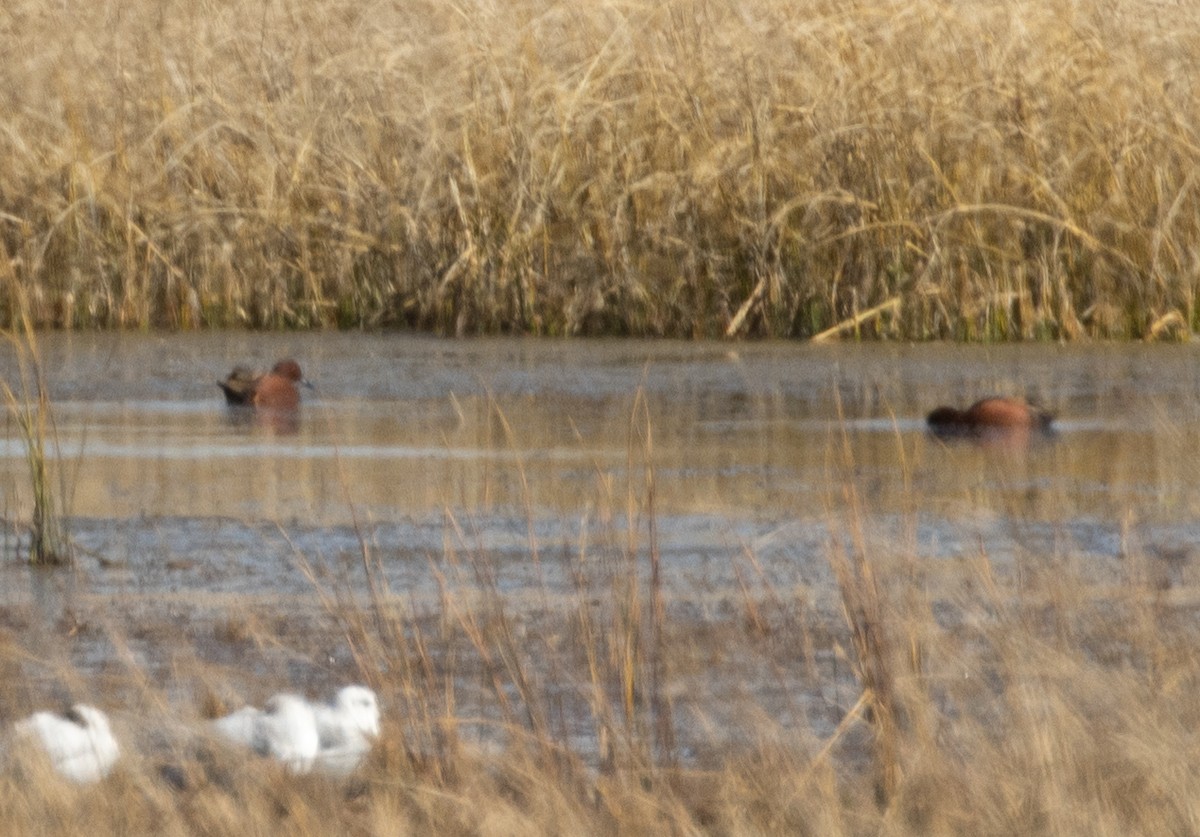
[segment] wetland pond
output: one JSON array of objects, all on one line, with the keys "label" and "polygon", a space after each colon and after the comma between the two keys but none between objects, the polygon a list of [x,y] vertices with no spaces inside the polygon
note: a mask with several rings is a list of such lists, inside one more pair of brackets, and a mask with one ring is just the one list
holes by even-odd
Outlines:
[{"label": "wetland pond", "polygon": [[[245,698],[277,685],[316,691],[361,674],[362,655],[339,628],[332,602],[369,602],[372,590],[432,632],[474,596],[498,606],[561,705],[565,732],[588,746],[587,691],[547,662],[573,640],[572,615],[635,577],[646,583],[654,555],[667,622],[697,639],[757,618],[841,624],[842,605],[829,555],[837,549],[903,557],[926,572],[982,556],[1000,574],[1050,560],[1100,591],[1127,580],[1133,559],[1171,596],[1193,587],[1195,545],[1200,542],[1200,355],[1193,346],[1095,345],[1058,346],[832,345],[485,339],[458,341],[383,335],[234,335],[43,334],[38,342],[53,404],[58,471],[66,489],[77,568],[36,571],[22,563],[24,534],[10,524],[0,571],[0,622],[28,704],[98,683],[120,697],[134,670],[176,702],[195,702],[196,683],[221,670]],[[730,707],[750,700],[783,727],[800,717],[819,734],[833,729],[857,690],[832,640],[823,648],[759,660],[711,651],[675,665],[670,688],[684,748],[691,724],[737,732]],[[923,416],[937,404],[964,405],[988,394],[1027,394],[1058,415],[1056,437],[1026,448],[994,449],[940,442],[926,434]],[[215,383],[237,363],[266,367],[282,356],[298,358],[310,382],[296,433],[283,433],[232,417]],[[0,459],[0,484],[9,521],[28,521],[29,483],[23,443],[9,418]],[[489,718],[493,683],[459,660],[456,708],[467,716]],[[958,611],[948,604],[937,616],[951,630]],[[1,371],[13,382],[16,364],[10,348]]]}]

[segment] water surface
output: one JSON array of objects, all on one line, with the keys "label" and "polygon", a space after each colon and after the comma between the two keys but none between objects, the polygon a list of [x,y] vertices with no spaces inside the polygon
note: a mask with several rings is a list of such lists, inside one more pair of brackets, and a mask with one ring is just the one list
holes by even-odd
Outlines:
[{"label": "water surface", "polygon": [[[385,584],[415,609],[436,612],[446,584],[476,585],[481,569],[516,610],[575,606],[581,566],[605,576],[647,572],[652,529],[671,614],[699,621],[740,599],[747,583],[797,596],[833,615],[839,606],[829,567],[830,551],[844,544],[927,563],[983,556],[1000,568],[1026,555],[1070,556],[1074,568],[1102,585],[1121,575],[1130,554],[1163,556],[1176,582],[1192,578],[1192,548],[1200,539],[1200,379],[1194,347],[1123,345],[964,347],[951,346],[755,344],[494,339],[455,341],[388,335],[43,335],[40,344],[54,407],[55,443],[81,557],[78,573],[49,578],[20,564],[22,539],[8,530],[0,604],[61,621],[66,613],[113,614],[113,602],[134,621],[166,616],[185,623],[244,608],[314,608],[314,577],[363,593],[363,544]],[[1053,441],[1015,450],[943,443],[926,436],[922,416],[939,403],[964,405],[989,394],[1028,394],[1059,415]],[[298,358],[317,391],[307,395],[295,434],[241,420],[226,408],[215,382],[236,364],[269,365],[284,355]],[[9,518],[27,516],[28,493],[23,446],[10,419],[0,443],[0,484]],[[100,666],[115,651],[99,641],[84,660]],[[132,645],[154,659],[158,636]],[[12,381],[16,363],[10,352],[1,371]]]},{"label": "water surface", "polygon": [[[746,544],[782,526],[828,525],[838,514],[840,484],[852,477],[879,518],[914,512],[934,530],[962,521],[1052,522],[1100,543],[1116,517],[1185,528],[1196,518],[1200,472],[1192,463],[1200,426],[1200,385],[1196,351],[1186,346],[972,347],[879,345],[812,347],[801,344],[708,344],[624,341],[445,340],[365,335],[258,335],[142,336],[44,335],[41,345],[54,403],[56,442],[77,528],[105,532],[96,549],[106,557],[139,566],[160,564],[163,551],[184,557],[230,550],[219,533],[265,522],[293,525],[310,534],[315,548],[341,549],[340,534],[355,520],[369,523],[380,548],[438,551],[445,513],[472,517],[498,546],[511,528],[520,550],[529,519],[545,538],[573,540],[603,491],[618,498],[639,486],[646,461],[653,465],[660,535],[666,548],[699,557]],[[993,393],[1028,394],[1059,414],[1057,439],[1026,452],[943,444],[925,436],[922,416],[937,403],[964,404]],[[297,434],[282,434],[232,416],[214,383],[235,363],[269,364],[284,355],[298,357],[318,389],[305,403]],[[0,454],[0,479],[10,509],[22,511],[27,501],[24,447],[10,421]],[[196,526],[215,534],[197,538]]]}]

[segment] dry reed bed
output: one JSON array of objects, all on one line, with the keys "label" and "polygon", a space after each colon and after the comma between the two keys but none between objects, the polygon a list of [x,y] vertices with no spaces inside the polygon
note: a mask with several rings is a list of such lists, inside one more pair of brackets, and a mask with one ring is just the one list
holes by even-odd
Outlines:
[{"label": "dry reed bed", "polygon": [[0,137],[0,320],[13,323],[25,292],[37,323],[73,327],[322,326],[403,325],[449,333],[509,332],[672,335],[816,335],[840,325],[840,333],[909,337],[1013,338],[1172,335],[1197,327],[1200,274],[1197,107],[1190,60],[1200,48],[1200,15],[1191,4],[1136,0],[1102,3],[967,0],[579,3],[514,0],[402,3],[189,2],[54,4],[17,0],[0,20],[0,107],[5,115]]},{"label": "dry reed bed", "polygon": [[[0,625],[0,665],[6,721],[46,702],[47,689],[114,709],[116,728],[137,742],[116,774],[95,787],[74,790],[47,776],[0,772],[0,818],[19,833],[292,834],[764,834],[1062,834],[1192,833],[1200,824],[1196,688],[1197,596],[1187,573],[1164,579],[1153,557],[1133,554],[1099,573],[1063,554],[1020,554],[1001,562],[979,553],[948,561],[924,558],[908,536],[873,547],[871,516],[848,484],[837,516],[846,534],[824,554],[838,582],[826,590],[783,590],[755,572],[753,554],[742,555],[744,585],[723,607],[686,611],[656,601],[651,521],[603,542],[580,544],[577,596],[506,595],[486,557],[446,553],[444,590],[436,606],[418,606],[402,591],[388,591],[367,549],[357,596],[311,567],[316,608],[231,606],[226,613],[187,617],[81,599],[56,622],[9,609]],[[320,694],[349,679],[371,682],[384,700],[385,734],[368,764],[347,784],[284,774],[261,761],[196,760],[190,750],[154,747],[152,730],[181,716],[197,725],[206,705],[236,696],[256,701],[280,687]],[[173,788],[156,772],[161,763],[183,764],[188,786]],[[80,665],[98,642],[112,644],[108,663]],[[645,485],[630,502],[650,515],[653,495]]]}]

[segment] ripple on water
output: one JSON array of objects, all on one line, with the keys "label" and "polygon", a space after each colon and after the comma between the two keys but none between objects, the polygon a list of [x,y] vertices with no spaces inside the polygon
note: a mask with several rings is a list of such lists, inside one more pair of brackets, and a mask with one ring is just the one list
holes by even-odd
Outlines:
[{"label": "ripple on water", "polygon": [[[1189,347],[1013,347],[744,345],[623,341],[444,341],[381,335],[196,335],[135,337],[49,334],[41,341],[56,409],[56,443],[70,485],[72,529],[83,556],[79,573],[49,575],[0,561],[0,601],[8,621],[35,623],[40,612],[83,649],[82,664],[98,668],[120,656],[101,628],[126,613],[149,614],[194,635],[221,614],[276,613],[299,620],[321,612],[314,585],[366,596],[360,536],[386,589],[418,612],[436,613],[443,593],[490,588],[520,615],[575,608],[650,570],[651,519],[668,612],[701,630],[756,596],[841,619],[831,555],[906,561],[918,576],[977,561],[999,574],[1047,566],[1108,583],[1143,557],[1163,565],[1172,582],[1195,574],[1191,544],[1200,542],[1199,390]],[[1049,445],[998,451],[937,442],[925,435],[924,416],[939,403],[963,404],[994,393],[1032,396],[1057,413],[1058,435]],[[239,362],[263,366],[282,356],[298,357],[319,391],[304,403],[294,436],[231,420],[214,382]],[[0,443],[0,482],[20,519],[27,477],[24,447],[12,426]],[[776,679],[737,660],[766,696]],[[961,615],[949,594],[936,605],[947,625]],[[686,686],[723,693],[738,684],[704,684],[699,675]],[[146,628],[138,652],[153,656],[157,638]],[[315,664],[297,652],[285,664],[306,671]]]}]

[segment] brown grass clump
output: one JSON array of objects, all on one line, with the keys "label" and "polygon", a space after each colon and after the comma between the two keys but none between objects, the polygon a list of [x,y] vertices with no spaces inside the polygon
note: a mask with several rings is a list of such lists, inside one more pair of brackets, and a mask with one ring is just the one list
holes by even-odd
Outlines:
[{"label": "brown grass clump", "polygon": [[28,288],[37,325],[123,327],[400,325],[451,333],[961,337],[969,339],[1176,335],[1200,324],[1200,207],[1194,185],[1200,118],[1189,71],[1200,33],[1200,15],[1192,4],[1142,0],[1083,5],[1072,0],[714,3],[703,0],[588,4],[509,0],[492,3],[313,4],[212,3],[52,4],[15,0],[0,27],[5,122],[0,147],[0,321],[16,317],[15,287]]},{"label": "brown grass clump", "polygon": [[[22,307],[18,321],[20,332],[3,334],[4,340],[12,349],[17,361],[17,381],[0,380],[0,392],[8,415],[16,426],[17,435],[24,448],[29,473],[30,512],[28,562],[37,565],[68,565],[73,561],[72,545],[67,531],[64,507],[68,496],[63,480],[61,459],[58,455],[51,404],[35,331],[26,308]],[[50,463],[55,458],[61,460],[55,466]]]}]

